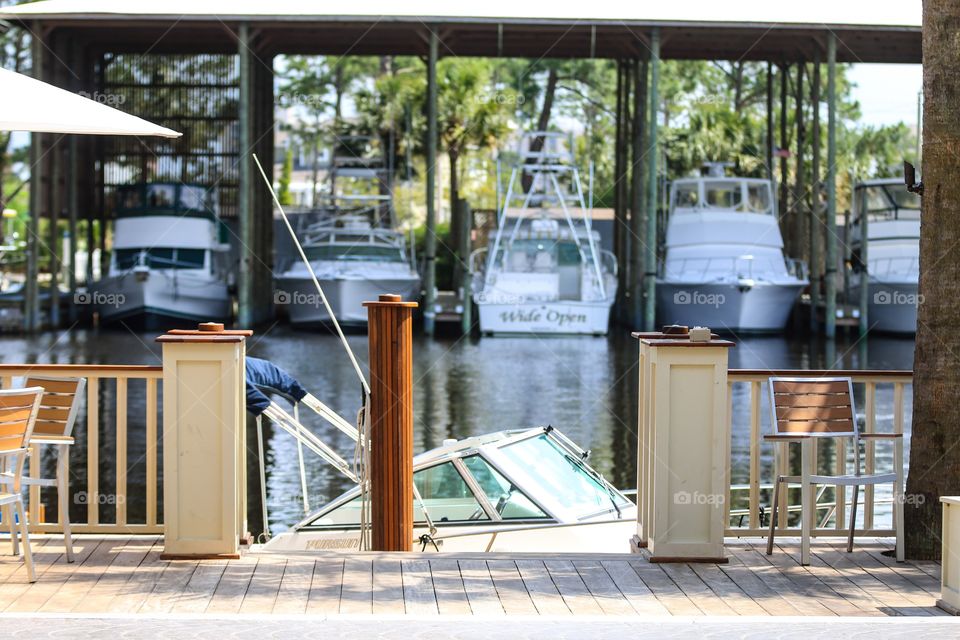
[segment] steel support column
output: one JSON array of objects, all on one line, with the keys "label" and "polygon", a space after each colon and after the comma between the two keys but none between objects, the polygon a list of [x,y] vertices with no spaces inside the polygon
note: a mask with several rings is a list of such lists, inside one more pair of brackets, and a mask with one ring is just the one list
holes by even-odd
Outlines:
[{"label": "steel support column", "polygon": [[806,125],[804,121],[803,87],[804,83],[805,64],[802,60],[797,66],[795,96],[796,151],[795,159],[794,199],[793,212],[789,233],[794,238],[794,251],[790,257],[797,259],[807,259],[809,255],[805,240],[807,233],[805,233],[807,225],[806,208],[807,197],[805,183],[804,158],[804,147],[806,140]]},{"label": "steel support column", "polygon": [[811,300],[810,329],[814,332],[820,328],[818,318],[820,299],[821,223],[820,213],[821,207],[820,155],[821,151],[820,108],[820,53],[818,52],[814,59],[811,87],[812,125],[812,194],[809,220],[810,252],[809,272]]},{"label": "steel support column", "polygon": [[436,71],[438,56],[438,36],[431,27],[429,38],[429,47],[427,63],[427,130],[426,153],[426,227],[424,252],[425,262],[423,278],[424,288],[424,299],[423,314],[425,335],[433,335],[435,327],[436,259],[436,198],[435,194],[438,128],[437,123],[437,86]]},{"label": "steel support column", "polygon": [[835,230],[836,216],[836,41],[835,34],[829,33],[827,40],[828,89],[828,128],[827,189],[826,232],[825,297],[825,336],[832,339],[836,336],[836,295],[837,239]]},{"label": "steel support column", "polygon": [[645,284],[644,331],[653,331],[655,324],[656,296],[657,246],[658,239],[657,220],[658,190],[658,114],[659,96],[658,91],[660,56],[660,29],[654,28],[651,33],[650,44],[650,56],[649,105],[648,110],[649,120],[647,137],[649,141],[646,154],[648,171],[647,212],[645,242],[646,240],[646,270],[644,276]]},{"label": "steel support column", "polygon": [[248,23],[241,23],[238,32],[239,82],[239,101],[238,118],[240,150],[238,159],[239,165],[238,214],[240,242],[239,255],[238,302],[238,325],[242,327],[251,327],[254,322],[253,302],[254,298],[254,247],[256,243],[252,183],[254,176],[251,155],[253,142],[252,103],[253,97],[251,72],[252,58],[250,31]]},{"label": "steel support column", "polygon": [[633,142],[632,149],[631,183],[632,197],[629,241],[631,245],[630,257],[631,265],[629,286],[630,302],[628,317],[633,328],[643,327],[643,294],[644,288],[646,231],[645,224],[647,217],[643,179],[645,163],[644,147],[646,104],[648,89],[648,60],[637,60],[634,64],[635,79],[634,84]]}]

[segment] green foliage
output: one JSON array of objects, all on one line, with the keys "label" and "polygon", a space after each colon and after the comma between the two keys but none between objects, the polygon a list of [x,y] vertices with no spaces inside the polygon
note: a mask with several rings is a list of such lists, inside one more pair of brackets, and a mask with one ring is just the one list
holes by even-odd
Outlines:
[{"label": "green foliage", "polygon": [[289,205],[293,203],[293,199],[290,190],[290,185],[292,177],[293,167],[293,149],[287,149],[285,156],[279,181],[278,195],[278,199],[281,205]]}]

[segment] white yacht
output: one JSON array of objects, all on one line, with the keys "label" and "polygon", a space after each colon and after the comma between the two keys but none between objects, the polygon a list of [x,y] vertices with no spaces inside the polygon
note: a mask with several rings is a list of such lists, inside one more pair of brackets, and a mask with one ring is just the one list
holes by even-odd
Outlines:
[{"label": "white yacht", "polygon": [[918,195],[908,192],[901,179],[880,179],[861,182],[856,185],[854,197],[854,218],[851,229],[851,241],[853,273],[851,277],[851,302],[855,304],[859,297],[863,274],[863,229],[866,225],[867,244],[866,251],[868,286],[867,321],[870,329],[895,333],[912,333],[916,332],[918,293],[921,201]]},{"label": "white yacht", "polygon": [[229,320],[232,306],[228,286],[228,242],[218,216],[215,192],[198,185],[151,183],[121,187],[117,189],[112,253],[107,277],[91,284],[88,291],[76,294],[78,303],[95,305],[102,322],[130,321],[151,326],[172,323]]},{"label": "white yacht", "polygon": [[[496,231],[492,233],[487,247],[473,252],[470,267],[473,274],[473,297],[478,310],[480,331],[486,334],[581,334],[602,335],[607,334],[611,307],[616,297],[617,281],[617,262],[613,254],[600,248],[600,236],[593,226],[567,135],[548,132],[532,132],[524,135],[521,143],[520,162],[513,170]],[[531,151],[531,143],[538,138],[544,138],[543,149]],[[524,175],[529,179],[529,187],[524,187]]]},{"label": "white yacht", "polygon": [[801,291],[808,285],[804,264],[784,258],[783,241],[774,207],[772,183],[764,179],[725,177],[723,162],[705,165],[703,177],[675,180],[670,187],[670,206],[665,245],[666,251],[657,282],[657,312],[660,323],[708,326],[716,330],[739,331],[782,331]]},{"label": "white yacht", "polygon": [[[343,325],[366,327],[368,311],[361,304],[366,301],[377,300],[380,293],[400,294],[404,300],[415,300],[419,295],[420,279],[403,233],[393,229],[377,227],[369,216],[357,214],[332,214],[307,226],[301,241],[304,251],[338,321]],[[285,306],[292,324],[304,326],[321,325],[331,320],[318,294],[308,267],[298,259],[275,277],[275,304]]]},{"label": "white yacht", "polygon": [[[628,553],[636,525],[636,505],[585,462],[589,454],[551,427],[506,431],[458,440],[447,440],[442,446],[414,457],[414,541],[419,551],[431,551]],[[271,551],[313,551],[358,549],[360,544],[362,497],[357,485],[288,530],[269,540],[263,547]]]}]

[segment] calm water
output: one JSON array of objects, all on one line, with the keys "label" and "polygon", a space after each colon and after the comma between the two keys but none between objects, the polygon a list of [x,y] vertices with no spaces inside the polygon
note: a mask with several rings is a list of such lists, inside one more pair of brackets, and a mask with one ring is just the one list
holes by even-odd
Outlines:
[{"label": "calm water", "polygon": [[[416,451],[437,447],[444,438],[456,438],[508,428],[554,425],[592,453],[591,463],[620,488],[636,486],[637,344],[622,330],[604,338],[550,338],[416,339],[414,351]],[[298,332],[281,326],[255,335],[249,346],[249,354],[271,360],[298,378],[312,393],[353,423],[360,400],[360,385],[337,339],[329,334]],[[873,338],[866,347],[839,340],[833,350],[821,341],[746,336],[730,352],[731,368],[836,368],[911,369],[913,361],[913,339]],[[137,333],[121,330],[79,330],[30,338],[0,337],[3,363],[75,363],[160,364],[160,350],[153,333]],[[278,531],[299,520],[303,514],[296,447],[291,437],[268,427],[265,433],[271,529]],[[130,521],[143,521],[144,505],[134,497],[144,495],[144,384],[131,382],[128,401]],[[100,492],[109,496],[115,478],[113,384],[101,388]],[[737,385],[734,396],[733,482],[746,482],[749,441],[746,385]],[[348,487],[348,482],[306,450],[310,506],[317,507]],[[248,424],[251,530],[261,530],[255,431]],[[349,460],[354,448],[349,439],[306,410],[300,414],[304,422]],[[84,417],[80,417],[72,483],[75,493],[86,487]],[[878,429],[888,428],[892,421],[892,392],[882,388],[878,392]],[[368,343],[365,334],[347,337],[365,370]],[[114,508],[107,497],[101,507],[101,521],[112,521]],[[84,519],[83,498],[75,500],[73,518]],[[913,398],[906,394],[908,418]]]}]

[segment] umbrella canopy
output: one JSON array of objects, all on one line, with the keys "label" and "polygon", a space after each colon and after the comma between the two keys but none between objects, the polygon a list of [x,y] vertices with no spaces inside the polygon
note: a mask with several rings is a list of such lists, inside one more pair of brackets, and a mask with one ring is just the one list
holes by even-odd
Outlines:
[{"label": "umbrella canopy", "polygon": [[20,131],[56,133],[111,135],[159,136],[172,138],[181,137],[179,133],[108,106],[109,100],[100,101],[98,96],[88,97],[67,91],[27,76],[0,68],[0,95],[4,96],[0,106],[0,131]]}]

